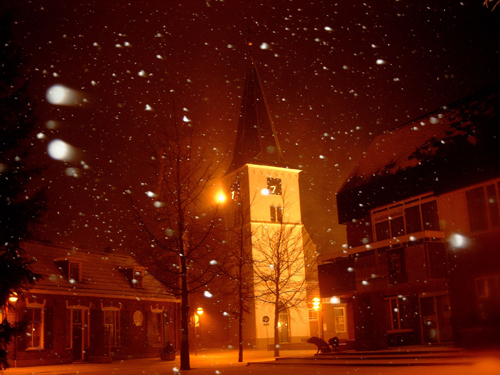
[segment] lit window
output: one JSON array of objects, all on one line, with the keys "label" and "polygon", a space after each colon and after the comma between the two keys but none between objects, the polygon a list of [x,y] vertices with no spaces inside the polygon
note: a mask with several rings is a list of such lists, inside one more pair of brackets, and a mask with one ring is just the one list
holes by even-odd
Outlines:
[{"label": "lit window", "polygon": [[45,299],[43,303],[31,302],[28,300],[26,304],[26,318],[27,322],[26,331],[26,344],[27,349],[40,349],[44,348],[44,319]]},{"label": "lit window", "polygon": [[347,331],[346,322],[346,314],[345,307],[334,307],[335,327],[335,331],[338,333],[345,332]]},{"label": "lit window", "polygon": [[309,309],[309,320],[312,321],[316,321],[320,318],[317,317],[319,316],[318,311],[313,309]]}]

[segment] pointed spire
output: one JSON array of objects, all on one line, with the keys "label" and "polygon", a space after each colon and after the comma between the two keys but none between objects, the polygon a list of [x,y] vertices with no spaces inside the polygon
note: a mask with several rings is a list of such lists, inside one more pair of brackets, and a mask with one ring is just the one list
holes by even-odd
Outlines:
[{"label": "pointed spire", "polygon": [[[283,158],[281,149],[269,110],[255,62],[250,53],[250,64],[246,79],[238,127],[233,160],[228,172],[229,173],[242,166],[248,163],[275,166],[286,167],[286,163]],[[251,49],[251,42],[249,41],[249,46]]]}]

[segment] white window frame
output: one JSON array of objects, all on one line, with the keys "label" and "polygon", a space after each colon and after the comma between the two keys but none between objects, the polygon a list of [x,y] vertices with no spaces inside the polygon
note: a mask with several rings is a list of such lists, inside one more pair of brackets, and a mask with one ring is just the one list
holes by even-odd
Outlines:
[{"label": "white window frame", "polygon": [[83,319],[82,320],[82,324],[83,334],[84,338],[82,348],[88,348],[90,344],[90,312],[91,304],[88,306],[84,306],[79,304],[77,305],[69,305],[68,301],[66,301],[66,307],[70,315],[69,319],[70,319],[69,323],[70,325],[68,335],[69,333],[69,347],[67,344],[67,347],[73,349],[73,324],[74,326],[73,318],[74,310],[81,310]]},{"label": "white window frame", "polygon": [[[346,307],[344,306],[334,306],[334,316],[335,332],[338,333],[343,333],[347,332],[347,326]],[[336,313],[336,311],[342,311],[342,315],[341,316],[343,319],[343,323],[338,322],[338,317]],[[339,327],[342,323],[344,327],[342,331]]]},{"label": "white window frame", "polygon": [[[414,330],[410,328],[409,329],[401,328],[401,317],[400,313],[401,311],[399,303],[399,300],[403,298],[407,299],[409,297],[405,296],[392,296],[390,297],[386,297],[385,300],[389,302],[390,313],[391,315],[390,317],[391,327],[393,329],[387,330],[387,333],[392,333],[411,332]],[[394,310],[395,307],[397,310],[397,317],[398,327],[394,328],[394,322],[392,317],[392,314]],[[393,301],[396,301],[394,306]]]},{"label": "white window frame", "polygon": [[[44,349],[44,341],[45,319],[45,306],[46,302],[45,298],[42,303],[35,301],[31,302],[27,298],[26,303],[27,314],[31,314],[28,321],[31,323],[28,323],[26,333],[26,340],[27,344],[26,346],[26,350],[39,350]],[[33,341],[34,335],[28,333],[28,328],[32,325],[32,318],[35,310],[40,310],[40,346],[33,346]]]},{"label": "white window frame", "polygon": [[397,238],[392,234],[391,224],[391,220],[401,217],[403,218],[403,229],[404,233],[399,236],[412,233],[406,233],[406,220],[405,209],[410,208],[415,206],[419,206],[419,212],[422,231],[426,231],[421,205],[435,201],[437,205],[437,198],[431,193],[427,193],[423,195],[414,197],[407,200],[394,203],[390,205],[381,207],[371,210],[372,231],[375,242],[382,241],[377,238],[376,225],[382,222],[388,221],[389,227],[389,238]]},{"label": "white window frame", "polygon": [[[75,282],[81,282],[82,280],[82,263],[79,261],[77,261],[70,259],[68,261],[68,280],[72,280]],[[71,271],[71,266],[74,264],[78,265],[78,275],[77,279],[72,278]]]},{"label": "white window frame", "polygon": [[[151,347],[156,347],[163,346],[165,342],[164,311],[164,307],[163,305],[160,309],[157,304],[154,308],[151,304],[150,309],[151,307],[151,319],[153,319],[153,316],[158,315],[159,317],[160,330],[161,338],[161,343],[159,344],[155,343],[151,343]],[[149,330],[150,330],[150,334],[152,334],[153,328],[152,326]],[[148,324],[152,324],[154,322],[150,321]]]},{"label": "white window frame", "polygon": [[319,319],[319,311],[312,308],[310,309],[308,309],[309,314],[308,312],[309,321],[318,321]]},{"label": "white window frame", "polygon": [[112,312],[113,318],[113,324],[112,326],[114,341],[110,343],[110,346],[115,347],[121,347],[121,328],[120,324],[121,318],[121,302],[119,308],[111,305],[105,308],[101,302],[101,308],[103,311],[103,323],[105,330],[107,329],[110,324],[106,324],[106,313]]},{"label": "white window frame", "polygon": [[[467,189],[464,189],[464,193],[466,202],[467,212],[468,228],[470,233],[479,233],[488,231],[498,227],[498,224],[494,225],[492,218],[493,214],[491,203],[489,199],[487,187],[493,186],[497,207],[497,214],[498,214],[500,198],[500,179],[495,179],[476,185],[467,187]],[[487,228],[472,231],[471,215],[468,205],[467,193],[476,189],[482,189],[484,197],[485,218],[487,222]]]}]

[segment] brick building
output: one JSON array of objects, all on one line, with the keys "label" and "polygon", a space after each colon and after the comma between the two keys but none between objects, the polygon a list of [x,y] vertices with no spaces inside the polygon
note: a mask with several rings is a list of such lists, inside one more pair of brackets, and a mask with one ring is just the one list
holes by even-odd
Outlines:
[{"label": "brick building", "polygon": [[347,229],[348,246],[340,251],[319,257],[319,280],[324,306],[326,327],[334,327],[337,319],[332,310],[336,305],[344,308],[344,337],[357,349],[381,349],[389,346],[454,342],[462,346],[500,343],[500,227],[499,204],[500,194],[500,88],[496,85],[376,137],[337,194],[339,220]]},{"label": "brick building", "polygon": [[83,360],[100,361],[150,357],[156,357],[168,341],[177,345],[179,338],[175,328],[179,317],[178,301],[154,278],[130,257],[109,252],[98,252],[34,242],[26,242],[21,245],[26,258],[33,261],[32,270],[42,276],[33,287],[16,301],[9,303],[7,314],[10,321],[27,320],[26,332],[17,336],[10,348],[8,359],[11,366],[26,366],[60,364]]}]

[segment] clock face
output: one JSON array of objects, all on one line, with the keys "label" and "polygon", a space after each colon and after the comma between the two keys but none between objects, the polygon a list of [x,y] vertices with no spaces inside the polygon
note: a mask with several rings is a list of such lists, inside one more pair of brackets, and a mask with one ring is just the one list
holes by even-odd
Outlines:
[{"label": "clock face", "polygon": [[240,190],[239,181],[237,180],[235,180],[230,189],[231,199],[234,201],[238,201],[240,198]]},{"label": "clock face", "polygon": [[268,177],[267,180],[267,186],[268,194],[271,195],[281,195],[282,193],[282,186],[281,179],[277,178],[272,178]]}]

